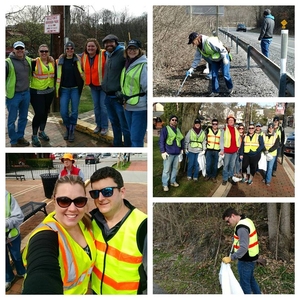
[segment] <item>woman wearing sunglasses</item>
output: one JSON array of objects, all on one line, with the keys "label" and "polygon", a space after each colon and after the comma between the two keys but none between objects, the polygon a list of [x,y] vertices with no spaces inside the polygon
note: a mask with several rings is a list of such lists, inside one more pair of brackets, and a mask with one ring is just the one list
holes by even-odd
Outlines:
[{"label": "woman wearing sunglasses", "polygon": [[[242,181],[248,183],[250,186],[253,182],[253,178],[255,174],[258,167],[258,163],[261,157],[261,152],[264,148],[264,141],[262,136],[255,133],[255,126],[253,122],[250,122],[248,129],[248,133],[245,135],[241,145],[241,149],[240,156],[242,160],[242,172],[243,176]],[[250,166],[250,174],[248,179],[247,175],[247,167]]]},{"label": "woman wearing sunglasses", "polygon": [[46,122],[47,124],[48,113],[53,100],[55,87],[55,63],[52,57],[49,56],[49,47],[45,44],[41,44],[38,49],[39,55],[35,60],[32,60],[32,76],[30,84],[30,95],[31,97],[30,102],[34,110],[34,116],[32,122],[32,147],[41,147],[40,139],[46,141],[50,140],[48,136],[45,132]]},{"label": "woman wearing sunglasses", "polygon": [[55,205],[55,210],[47,216],[39,226],[34,230],[23,253],[23,258],[24,264],[27,270],[24,281],[22,294],[86,294],[88,290],[88,286],[91,272],[95,262],[96,254],[94,239],[91,229],[91,219],[86,215],[87,209],[87,201],[85,185],[80,176],[68,175],[58,179],[53,192]]}]

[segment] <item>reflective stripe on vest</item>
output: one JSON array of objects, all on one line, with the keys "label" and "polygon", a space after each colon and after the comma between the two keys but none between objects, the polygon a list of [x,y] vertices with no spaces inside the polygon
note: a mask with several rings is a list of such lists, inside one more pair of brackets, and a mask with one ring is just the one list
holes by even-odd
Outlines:
[{"label": "reflective stripe on vest", "polygon": [[81,56],[82,67],[84,71],[85,75],[85,85],[89,85],[92,84],[95,86],[100,86],[102,82],[102,80],[104,76],[105,63],[106,59],[105,54],[105,50],[100,50],[101,52],[100,53],[95,55],[94,62],[92,66],[90,64],[89,54],[84,53],[82,57]]},{"label": "reflective stripe on vest", "polygon": [[55,73],[54,62],[50,62],[48,67],[43,64],[40,58],[36,58],[36,65],[30,85],[31,88],[39,90],[45,90],[45,89],[54,87],[54,77]]},{"label": "reflective stripe on vest", "polygon": [[[277,138],[277,136],[276,135],[268,136],[266,135],[264,138],[264,142],[266,150],[268,150],[274,145]],[[275,151],[269,152],[272,156],[276,156],[277,154],[277,149],[273,150]]]},{"label": "reflective stripe on vest", "polygon": [[[5,216],[6,218],[10,217],[11,213],[11,193],[8,192],[7,195],[6,199]],[[9,232],[7,238],[13,238],[18,235],[19,235],[19,232],[17,228],[8,229],[7,227],[6,232],[6,233]]]},{"label": "reflective stripe on vest", "polygon": [[[231,143],[231,135],[230,131],[226,125],[226,127],[224,131],[224,146],[225,148],[229,148]],[[234,127],[235,136],[236,140],[236,145],[239,149],[240,143],[240,135],[237,129]]]},{"label": "reflective stripe on vest", "polygon": [[176,128],[176,134],[173,130],[169,125],[166,126],[168,133],[167,139],[166,141],[167,145],[171,146],[173,143],[174,139],[176,139],[176,143],[178,147],[181,147],[181,140],[184,138],[182,134],[179,129],[180,128]]},{"label": "reflective stripe on vest", "polygon": [[[91,273],[95,263],[96,255],[96,250],[94,238],[92,232],[86,228],[82,221],[78,223],[90,250],[92,259],[84,251],[80,245],[76,243],[69,234],[54,218],[55,212],[51,212],[36,229],[32,234],[30,238],[38,232],[46,230],[52,230],[58,233],[59,253],[58,257],[63,285],[64,294],[86,294],[88,287]],[[27,264],[27,258],[26,260],[29,242],[23,251],[23,260],[25,267]]]},{"label": "reflective stripe on vest", "polygon": [[[121,90],[124,95],[129,96],[135,95],[140,93],[140,79],[143,67],[145,63],[141,63],[136,65],[131,69],[130,69],[127,73],[125,68],[123,68],[120,79]],[[135,96],[126,101],[128,102],[127,103],[131,105],[135,105],[139,102],[140,96]]]},{"label": "reflective stripe on vest", "polygon": [[245,225],[249,230],[249,238],[248,253],[250,257],[255,257],[259,252],[258,237],[256,229],[254,225],[253,221],[248,218],[244,218],[246,219],[241,219],[237,224],[234,231],[235,232],[234,237],[234,252],[235,252],[240,248],[239,243],[239,238],[236,234],[236,228],[240,225]]},{"label": "reflective stripe on vest", "polygon": [[135,208],[127,218],[112,238],[106,242],[103,237],[101,230],[95,221],[92,221],[94,235],[96,240],[97,254],[97,258],[92,275],[92,290],[98,294],[137,294],[138,289],[139,287],[140,277],[138,269],[142,263],[143,258],[137,244],[137,231],[140,225],[148,216]]},{"label": "reflective stripe on vest", "polygon": [[207,149],[221,150],[220,149],[220,141],[221,131],[219,128],[216,134],[214,134],[211,128],[208,129],[207,140]]},{"label": "reflective stripe on vest", "polygon": [[201,131],[201,134],[198,136],[194,130],[192,129],[190,133],[190,146],[193,148],[201,148],[202,150],[203,146],[202,148],[202,143],[205,138],[205,134],[204,131]]},{"label": "reflective stripe on vest", "polygon": [[254,133],[251,140],[250,141],[250,136],[246,135],[244,138],[244,153],[249,153],[250,151],[251,150],[255,152],[259,146],[259,135],[258,135],[255,133]]}]

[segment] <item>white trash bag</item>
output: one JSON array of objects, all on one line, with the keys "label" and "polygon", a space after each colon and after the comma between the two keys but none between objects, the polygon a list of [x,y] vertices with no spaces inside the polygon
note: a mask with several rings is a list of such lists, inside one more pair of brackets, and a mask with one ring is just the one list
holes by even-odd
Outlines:
[{"label": "white trash bag", "polygon": [[262,170],[266,171],[267,167],[267,163],[266,154],[265,156],[264,152],[261,152],[261,157],[258,163],[258,169],[261,170]]},{"label": "white trash bag", "polygon": [[202,171],[202,176],[205,177],[206,175],[206,159],[204,153],[205,155],[205,151],[203,151],[199,153],[198,158],[199,170]]},{"label": "white trash bag", "polygon": [[244,293],[239,283],[235,277],[231,269],[231,265],[230,264],[226,264],[222,261],[219,276],[219,280],[222,290],[222,294],[244,294]]}]

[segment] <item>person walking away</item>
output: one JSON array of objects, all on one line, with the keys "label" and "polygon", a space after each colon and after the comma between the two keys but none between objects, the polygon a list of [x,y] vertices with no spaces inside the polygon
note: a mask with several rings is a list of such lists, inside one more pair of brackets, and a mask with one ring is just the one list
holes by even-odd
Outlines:
[{"label": "person walking away", "polygon": [[84,175],[82,170],[74,165],[75,161],[72,154],[70,153],[65,153],[61,159],[62,164],[63,162],[64,167],[62,171],[60,172],[59,177],[60,177],[68,175],[75,175],[79,176],[84,182]]},{"label": "person walking away", "polygon": [[130,133],[125,116],[123,105],[118,100],[116,96],[116,92],[121,92],[120,82],[120,78],[122,70],[125,65],[124,48],[118,44],[118,37],[112,34],[108,34],[102,41],[104,45],[106,57],[105,69],[104,76],[102,83],[102,88],[106,94],[105,103],[107,109],[108,117],[111,123],[114,138],[113,139],[113,147],[131,147],[131,140]]},{"label": "person walking away", "polygon": [[90,213],[92,217],[92,226],[96,242],[97,252],[97,257],[91,278],[91,287],[94,294],[103,295],[107,294],[116,295],[145,294],[147,290],[147,215],[135,207],[125,198],[126,194],[126,190],[121,173],[112,167],[103,167],[94,172],[90,179],[91,185],[90,195],[96,207]]},{"label": "person walking away", "polygon": [[265,177],[262,181],[268,186],[270,186],[271,180],[272,178],[273,166],[277,158],[277,154],[279,143],[280,145],[280,140],[279,136],[275,133],[274,123],[270,123],[268,126],[268,130],[266,134],[264,136],[264,146],[265,144],[264,152],[268,158],[267,159],[267,168],[266,172]]},{"label": "person walking away", "polygon": [[[245,136],[242,142],[241,146],[242,168],[242,172],[243,176],[242,180],[243,184],[245,181],[250,186],[253,182],[253,178],[255,174],[258,167],[258,163],[261,157],[261,153],[264,148],[264,141],[262,136],[255,133],[254,123],[250,122],[248,129],[248,133]],[[250,174],[248,179],[247,177],[247,169],[250,165]]]},{"label": "person walking away", "polygon": [[275,116],[273,119],[274,127],[274,131],[279,138],[279,144],[278,146],[276,158],[274,163],[273,168],[272,176],[275,177],[276,177],[277,165],[278,161],[277,161],[279,156],[281,155],[282,148],[284,144],[285,138],[285,133],[284,128],[280,125],[278,116]]},{"label": "person walking away", "polygon": [[144,147],[144,139],[147,128],[147,59],[142,49],[141,41],[135,40],[130,40],[125,50],[124,54],[126,59],[125,66],[122,71],[120,81],[122,97],[125,95],[124,112],[130,133],[131,141],[131,147]]},{"label": "person walking away", "polygon": [[178,187],[180,185],[176,181],[176,177],[178,172],[179,164],[179,155],[183,154],[184,146],[184,137],[178,127],[178,118],[176,115],[172,115],[169,119],[169,124],[161,129],[159,141],[159,146],[162,158],[163,158],[163,166],[162,179],[163,191],[169,191],[169,184],[174,187]]},{"label": "person walking away", "polygon": [[[5,286],[7,291],[11,288],[12,284],[16,277],[24,277],[26,271],[22,261],[21,248],[21,243],[20,226],[24,219],[24,215],[17,201],[11,193],[6,190],[6,194],[5,211],[6,235],[6,246],[5,250],[6,260],[6,282]],[[16,275],[14,274],[10,260],[10,256],[11,258],[17,273]]]},{"label": "person walking away", "polygon": [[[74,142],[75,137],[74,133],[77,122],[78,116],[78,110],[80,98],[82,91],[84,83],[84,73],[81,68],[80,57],[74,53],[75,47],[74,43],[72,41],[68,41],[65,46],[65,52],[60,58],[56,60],[57,66],[56,96],[56,97],[60,97],[60,113],[63,120],[63,124],[65,125],[66,129],[64,136],[64,140],[68,140],[70,142]],[[71,102],[71,110],[69,113],[69,106]]]},{"label": "person walking away", "polygon": [[254,270],[257,260],[259,256],[259,247],[258,236],[256,228],[252,220],[248,218],[243,214],[239,214],[234,208],[228,208],[223,214],[222,218],[226,223],[229,226],[233,227],[234,229],[233,248],[234,252],[230,254],[230,256],[223,257],[222,261],[225,263],[229,263],[233,261],[238,260],[238,266],[239,282],[244,294],[261,294],[261,292],[257,282],[254,276]]},{"label": "person walking away", "polygon": [[189,40],[188,44],[191,44],[196,47],[196,52],[191,67],[187,72],[186,75],[192,75],[192,74],[199,63],[201,61],[202,57],[210,64],[212,77],[212,91],[209,95],[209,97],[219,97],[219,89],[218,72],[221,67],[222,72],[228,91],[228,95],[232,94],[233,90],[233,85],[232,80],[230,74],[230,60],[229,55],[227,50],[219,38],[214,36],[210,37],[200,34],[196,32],[192,32],[189,36]]},{"label": "person walking away", "polygon": [[225,128],[221,131],[220,148],[220,155],[224,155],[224,162],[222,176],[223,178],[222,185],[226,185],[228,180],[232,185],[236,185],[236,182],[232,180],[234,173],[234,169],[238,152],[240,145],[240,135],[238,129],[234,125],[236,121],[235,117],[233,115],[229,115],[226,120]]},{"label": "person walking away", "polygon": [[90,88],[94,106],[94,111],[96,126],[93,133],[99,133],[99,131],[101,135],[106,135],[108,131],[108,120],[107,109],[105,103],[105,94],[101,86],[104,74],[104,68],[106,59],[105,54],[105,50],[102,50],[98,41],[94,38],[89,38],[86,42],[84,48],[84,52],[81,57],[82,68],[83,68],[85,75],[85,85],[88,85]]},{"label": "person walking away", "polygon": [[201,127],[201,123],[200,119],[196,118],[194,121],[194,125],[193,126],[187,133],[184,140],[185,144],[185,152],[187,156],[188,162],[187,175],[187,179],[189,180],[193,179],[194,181],[198,181],[199,169],[198,157],[201,153],[203,155],[205,154],[206,146],[206,137],[205,133],[202,129]]},{"label": "person walking away", "polygon": [[32,75],[30,85],[30,102],[33,108],[34,112],[34,116],[32,122],[32,146],[37,147],[41,147],[41,142],[40,144],[39,138],[45,141],[51,140],[45,132],[46,125],[49,111],[54,97],[55,89],[55,63],[53,59],[49,55],[49,47],[45,44],[41,44],[38,49],[39,55],[35,60],[32,60]]},{"label": "person walking away", "polygon": [[212,119],[212,126],[208,127],[207,132],[206,138],[207,142],[206,149],[206,176],[204,180],[207,181],[211,179],[215,184],[217,181],[217,176],[218,166],[220,147],[220,143],[221,131],[218,127],[218,119]]},{"label": "person walking away", "polygon": [[11,147],[23,147],[31,145],[24,137],[27,121],[30,98],[30,94],[29,87],[32,74],[31,69],[31,59],[25,53],[25,47],[24,42],[18,41],[13,44],[13,50],[6,59],[6,107],[8,112],[7,123],[8,134],[10,141]]},{"label": "person walking away", "polygon": [[275,26],[275,19],[273,15],[271,15],[271,10],[269,9],[265,9],[263,13],[264,18],[263,23],[261,27],[260,36],[259,34],[258,40],[261,41],[261,52],[267,57],[269,57],[269,48],[272,41],[274,28]]},{"label": "person walking away", "polygon": [[82,295],[87,293],[90,281],[90,276],[96,260],[96,248],[94,236],[91,227],[91,220],[87,213],[87,201],[85,184],[79,176],[71,175],[67,175],[58,179],[55,185],[53,194],[55,210],[48,215],[37,228],[33,231],[25,248],[23,254],[23,260],[27,270],[23,284],[22,294],[51,294]]}]

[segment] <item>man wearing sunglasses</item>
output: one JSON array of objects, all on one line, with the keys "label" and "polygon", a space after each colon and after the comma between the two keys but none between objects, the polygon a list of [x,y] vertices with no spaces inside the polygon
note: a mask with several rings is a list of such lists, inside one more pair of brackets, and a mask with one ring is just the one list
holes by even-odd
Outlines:
[{"label": "man wearing sunglasses", "polygon": [[163,168],[162,179],[163,191],[167,192],[169,189],[168,185],[170,180],[170,185],[174,187],[178,187],[180,185],[176,181],[176,177],[178,172],[179,160],[179,155],[183,154],[184,146],[184,137],[178,127],[178,117],[175,115],[171,115],[169,119],[169,125],[163,127],[160,133],[159,146],[162,158],[163,158]]},{"label": "man wearing sunglasses", "polygon": [[129,201],[125,199],[125,191],[124,182],[122,176],[118,171],[111,167],[104,167],[94,172],[90,179],[91,187],[90,195],[94,200],[96,208],[90,212],[92,219],[92,226],[97,248],[97,259],[93,271],[91,281],[91,287],[94,294],[115,294],[113,295],[145,294],[147,287],[147,215],[132,205]]},{"label": "man wearing sunglasses", "polygon": [[27,123],[28,110],[30,101],[30,94],[29,87],[32,74],[31,69],[31,60],[25,53],[25,47],[24,42],[18,41],[13,44],[13,51],[6,60],[6,105],[8,113],[7,126],[11,147],[20,147],[29,146],[30,143],[24,138],[25,130]]},{"label": "man wearing sunglasses", "polygon": [[241,288],[243,289],[244,294],[261,294],[260,289],[254,277],[254,270],[259,254],[259,248],[258,237],[256,229],[254,224],[252,220],[248,218],[243,214],[239,214],[234,208],[228,208],[223,214],[222,218],[228,226],[234,227],[233,253],[230,253],[230,256],[225,257],[221,260],[225,263],[229,263],[233,261],[238,260],[238,270],[240,281]]}]

